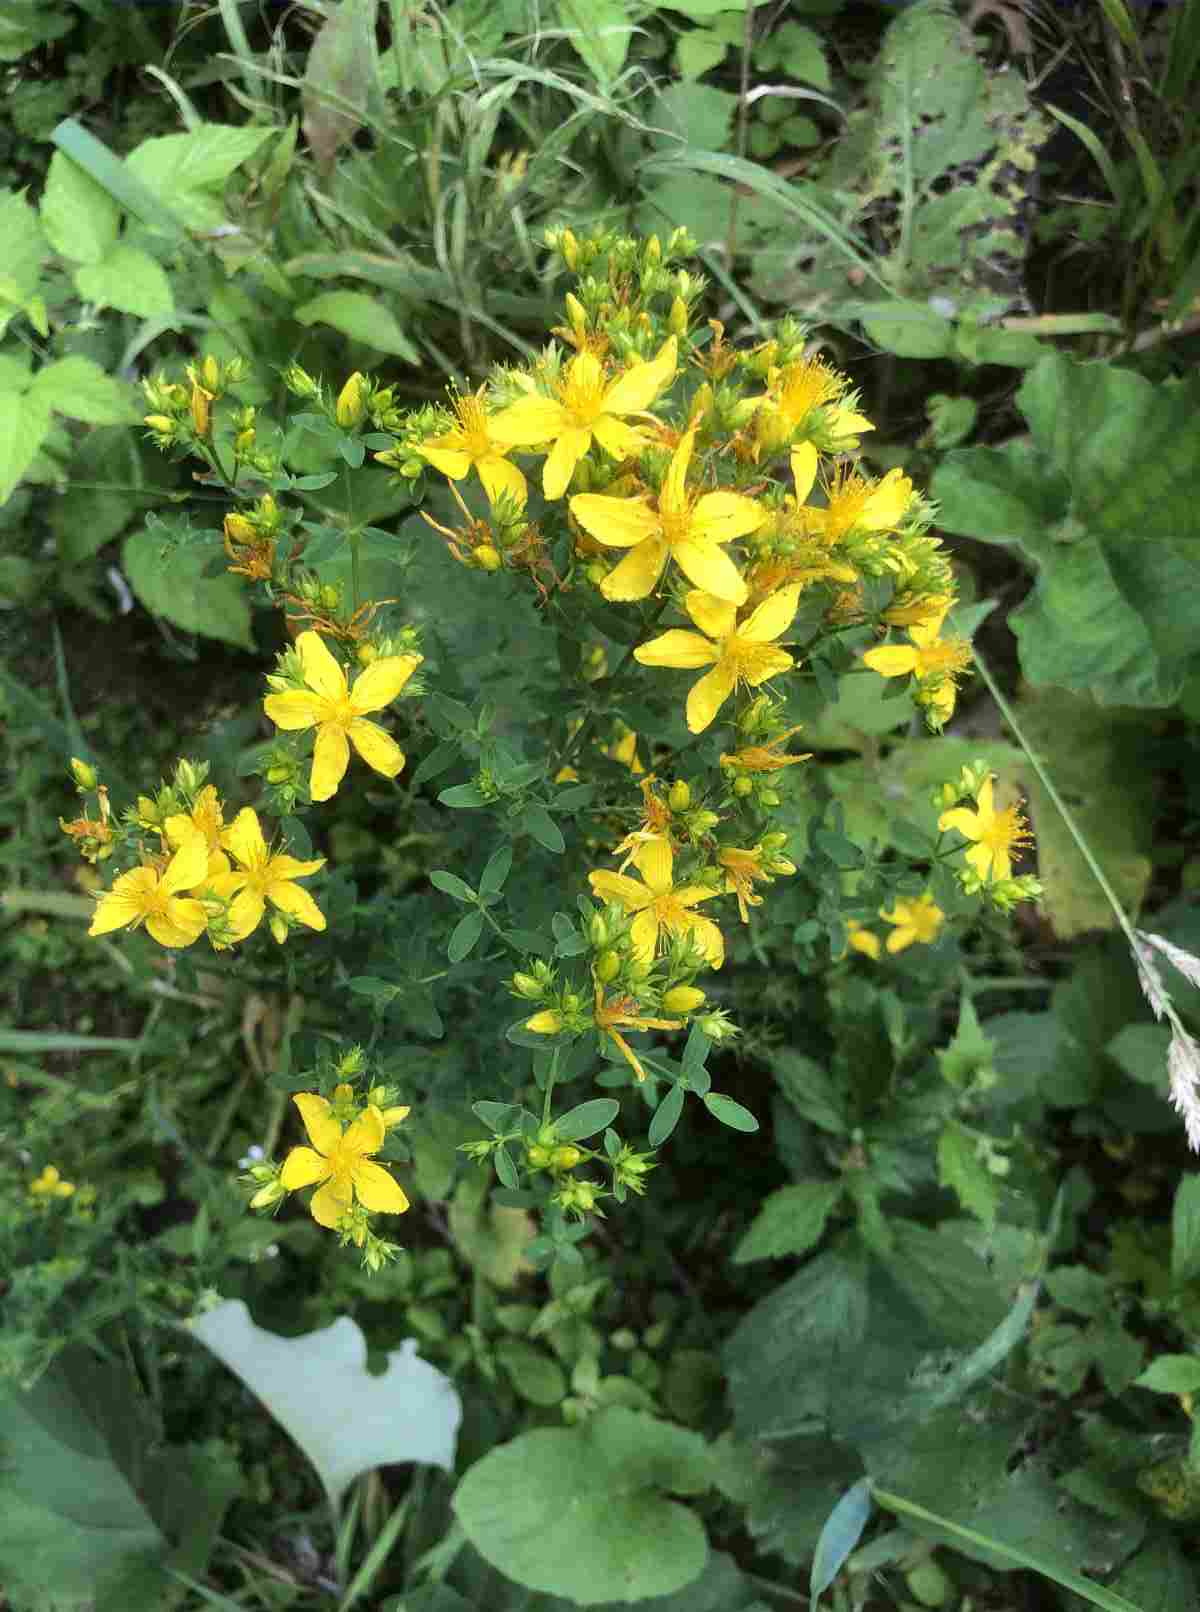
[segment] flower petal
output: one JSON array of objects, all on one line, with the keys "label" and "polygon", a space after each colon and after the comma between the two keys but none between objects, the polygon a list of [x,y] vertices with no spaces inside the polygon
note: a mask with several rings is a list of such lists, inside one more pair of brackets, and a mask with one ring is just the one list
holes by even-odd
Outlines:
[{"label": "flower petal", "polygon": [[247,806],[239,811],[232,825],[227,829],[222,837],[225,846],[244,870],[259,869],[265,866],[268,860],[268,849],[255,811]]},{"label": "flower petal", "polygon": [[702,589],[696,589],[689,592],[685,599],[685,606],[694,623],[713,640],[724,639],[734,632],[736,623],[736,608],[732,602],[709,593]]},{"label": "flower petal", "polygon": [[335,793],[349,765],[349,744],[346,734],[341,728],[325,722],[319,729],[315,747],[310,780],[310,794],[314,802],[330,799]]},{"label": "flower petal", "polygon": [[398,696],[424,658],[415,654],[382,657],[359,674],[350,693],[350,703],[355,714],[364,714],[384,708]]},{"label": "flower petal", "polygon": [[790,466],[794,482],[797,503],[802,505],[811,491],[816,478],[818,463],[818,455],[815,446],[810,442],[805,442],[793,448],[790,457]]},{"label": "flower petal", "polygon": [[309,630],[298,634],[296,645],[308,687],[329,700],[339,701],[345,698],[347,693],[347,682],[344,670],[327,646],[319,633]]},{"label": "flower petal", "polygon": [[885,677],[892,677],[906,675],[917,669],[918,653],[912,646],[883,646],[864,652],[863,663]]},{"label": "flower petal", "polygon": [[647,597],[657,584],[664,570],[669,550],[665,537],[656,535],[647,538],[629,551],[616,567],[601,581],[600,590],[606,599],[618,601],[631,601]]},{"label": "flower petal", "polygon": [[327,713],[327,702],[320,696],[305,691],[295,690],[267,696],[263,702],[264,712],[281,730],[292,731],[307,729],[322,721]]},{"label": "flower petal", "polygon": [[686,477],[694,447],[695,431],[689,430],[683,434],[669,464],[660,493],[660,508],[668,514],[681,514],[687,509]]},{"label": "flower petal", "polygon": [[668,840],[656,837],[642,843],[632,855],[631,861],[641,874],[648,888],[657,895],[670,891],[673,881],[673,852]]},{"label": "flower petal", "polygon": [[341,1218],[352,1205],[352,1190],[349,1176],[339,1176],[330,1178],[313,1196],[310,1202],[310,1212],[315,1220],[328,1229],[336,1229]]},{"label": "flower petal", "polygon": [[565,427],[558,436],[543,468],[543,491],[546,498],[552,500],[561,498],[570,482],[578,463],[586,453],[591,444],[591,430],[579,427]]},{"label": "flower petal", "polygon": [[911,480],[897,468],[889,470],[868,498],[860,516],[860,523],[873,531],[884,530],[895,526],[901,519],[912,500],[913,488]]},{"label": "flower petal", "polygon": [[686,708],[686,719],[689,730],[694,733],[702,732],[711,724],[722,705],[732,692],[736,683],[736,671],[729,662],[721,662],[695,684],[689,693]]},{"label": "flower petal", "polygon": [[494,451],[476,460],[476,470],[490,502],[494,504],[501,494],[507,494],[523,505],[527,502],[528,492],[526,480],[520,469],[506,459],[498,452]]},{"label": "flower petal", "polygon": [[326,858],[319,858],[303,861],[285,853],[281,853],[271,858],[268,871],[275,877],[289,879],[309,876],[319,871],[326,863]]},{"label": "flower petal", "polygon": [[520,400],[493,417],[488,424],[489,434],[493,441],[515,446],[529,447],[550,441],[556,437],[567,423],[566,411],[560,401],[540,396],[532,396]]},{"label": "flower petal", "polygon": [[293,1100],[300,1114],[310,1141],[320,1154],[328,1155],[337,1147],[342,1138],[342,1128],[331,1112],[331,1105],[327,1099],[312,1093],[299,1093],[294,1096]]},{"label": "flower petal", "polygon": [[791,625],[795,615],[801,589],[796,585],[779,590],[764,599],[738,630],[738,638],[754,643],[767,643],[781,636]]},{"label": "flower petal", "polygon": [[980,813],[967,807],[959,807],[944,812],[939,816],[938,823],[939,831],[956,830],[969,840],[977,841],[981,838],[982,826]]},{"label": "flower petal", "polygon": [[161,886],[164,893],[172,894],[193,888],[206,877],[208,861],[208,847],[206,839],[197,831],[174,853],[162,877]]},{"label": "flower petal", "polygon": [[638,912],[647,906],[652,899],[652,893],[644,884],[625,875],[605,870],[590,872],[588,878],[593,891],[600,898],[618,902],[629,911]]},{"label": "flower petal", "polygon": [[[462,449],[448,446],[449,437],[426,442],[419,450],[420,456],[424,458],[435,468],[452,480],[460,479],[468,474],[472,461],[470,455]],[[452,437],[459,433],[451,433]]]},{"label": "flower petal", "polygon": [[760,648],[751,665],[743,665],[742,676],[749,687],[757,687],[769,678],[781,675],[791,669],[794,663],[792,656],[781,649]]},{"label": "flower petal", "polygon": [[348,1155],[366,1156],[376,1153],[383,1144],[386,1129],[379,1109],[373,1105],[369,1105],[353,1120],[342,1138],[343,1151]]},{"label": "flower petal", "polygon": [[601,414],[592,424],[593,435],[608,455],[615,459],[620,460],[637,456],[646,444],[647,439],[644,433],[607,414]]},{"label": "flower petal", "polygon": [[644,499],[620,498],[594,494],[579,494],[570,499],[570,512],[589,535],[607,546],[629,548],[661,532],[661,521]]},{"label": "flower petal", "polygon": [[732,559],[714,544],[685,538],[670,545],[672,555],[682,571],[698,589],[735,604],[742,604],[748,596],[747,586]]},{"label": "flower petal", "polygon": [[677,361],[677,339],[673,336],[667,340],[654,360],[635,364],[609,386],[604,395],[603,408],[604,413],[619,415],[643,411],[674,379]]},{"label": "flower petal", "polygon": [[150,915],[146,920],[147,931],[159,944],[169,948],[181,948],[192,944],[207,928],[207,912],[199,901],[184,898],[169,900],[164,911]]},{"label": "flower petal", "polygon": [[284,880],[278,880],[268,885],[266,892],[267,898],[277,907],[307,926],[317,931],[323,931],[326,927],[326,920],[310,893],[297,884]]},{"label": "flower petal", "polygon": [[240,941],[244,939],[256,929],[264,916],[265,906],[262,894],[256,888],[244,888],[234,897],[229,910],[229,920],[232,927],[234,941]]},{"label": "flower petal", "polygon": [[635,649],[634,658],[643,665],[691,669],[711,664],[718,659],[718,649],[712,642],[696,633],[681,629],[671,629]]},{"label": "flower petal", "polygon": [[360,757],[376,772],[388,778],[396,777],[405,765],[405,754],[397,743],[379,725],[362,718],[355,718],[350,725],[349,737]]},{"label": "flower petal", "polygon": [[282,1167],[279,1178],[282,1185],[290,1192],[326,1179],[331,1174],[332,1168],[328,1160],[309,1147],[298,1146],[291,1149]]},{"label": "flower petal", "polygon": [[906,925],[895,929],[887,936],[886,949],[891,954],[896,954],[906,949],[917,940],[917,931],[912,925]]},{"label": "flower petal", "polygon": [[364,1161],[355,1167],[352,1173],[353,1186],[359,1200],[370,1212],[398,1214],[404,1213],[409,1207],[409,1200],[401,1187],[384,1167],[372,1162]]},{"label": "flower petal", "polygon": [[643,960],[652,960],[656,950],[659,925],[657,917],[652,909],[647,908],[636,915],[630,929],[630,939],[635,955]]},{"label": "flower petal", "polygon": [[686,928],[696,944],[704,953],[712,968],[719,969],[723,964],[725,956],[725,949],[723,936],[718,926],[710,919],[702,915],[689,913]]},{"label": "flower petal", "polygon": [[766,521],[766,511],[750,498],[727,490],[719,490],[704,495],[697,503],[691,516],[691,535],[697,539],[720,543],[726,543],[756,531]]},{"label": "flower petal", "polygon": [[97,906],[88,933],[92,937],[111,932],[116,929],[135,922],[144,915],[149,901],[157,890],[159,879],[152,868],[139,867],[118,877],[109,892],[102,897]]}]

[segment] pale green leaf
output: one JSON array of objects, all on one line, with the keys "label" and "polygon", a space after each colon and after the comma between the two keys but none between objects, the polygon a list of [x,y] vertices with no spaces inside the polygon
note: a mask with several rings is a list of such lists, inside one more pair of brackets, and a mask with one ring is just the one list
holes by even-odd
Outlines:
[{"label": "pale green leaf", "polygon": [[628,0],[559,0],[561,22],[573,47],[589,70],[601,92],[607,95],[624,67],[633,31],[633,14]]},{"label": "pale green leaf", "polygon": [[169,279],[159,262],[144,250],[118,243],[101,261],[83,265],[74,273],[76,288],[83,299],[100,307],[109,307],[144,318],[154,318],[172,315],[176,309]]},{"label": "pale green leaf", "polygon": [[420,362],[420,354],[405,334],[390,309],[377,299],[361,292],[339,290],[321,294],[295,309],[294,316],[302,325],[326,324],[346,335],[377,350],[394,354],[415,365]]},{"label": "pale green leaf", "polygon": [[1192,1394],[1200,1390],[1200,1355],[1164,1354],[1157,1357],[1135,1380],[1135,1385],[1152,1391],[1175,1395]]},{"label": "pale green leaf", "polygon": [[14,390],[0,391],[0,504],[6,502],[32,464],[50,427],[50,410],[46,401]]},{"label": "pale green leaf", "polygon": [[998,1183],[978,1154],[974,1138],[964,1126],[952,1121],[943,1128],[937,1147],[938,1178],[941,1185],[954,1191],[964,1209],[975,1216],[989,1229],[994,1225],[998,1206]]},{"label": "pale green leaf", "polygon": [[141,411],[135,404],[135,394],[130,384],[111,377],[91,359],[75,354],[51,362],[37,373],[27,395],[27,401],[36,401],[69,418],[97,425],[135,424],[141,417]]},{"label": "pale green leaf", "polygon": [[675,55],[675,66],[681,77],[687,81],[698,78],[722,61],[728,50],[728,44],[713,30],[705,28],[695,28],[680,34],[676,40]]},{"label": "pale green leaf", "polygon": [[207,123],[193,132],[154,137],[143,142],[127,157],[125,167],[189,228],[200,230],[215,228],[225,220],[219,194],[229,176],[255,153],[275,131],[268,127],[238,127]]},{"label": "pale green leaf", "polygon": [[708,1452],[701,1436],[620,1406],[603,1410],[577,1427],[537,1429],[491,1450],[466,1473],[454,1496],[454,1512],[474,1547],[501,1572],[525,1586],[590,1606],[611,1600],[634,1601],[676,1593],[703,1573],[707,1552],[704,1528],[697,1515],[668,1496],[701,1493],[711,1482]]},{"label": "pale green leaf", "polygon": [[1108,1044],[1105,1050],[1119,1065],[1130,1079],[1159,1091],[1165,1091],[1167,1072],[1167,1059],[1172,1033],[1167,1025],[1139,1023],[1124,1026]]},{"label": "pale green leaf", "polygon": [[190,1322],[187,1329],[232,1370],[261,1401],[311,1461],[335,1507],[354,1477],[376,1466],[413,1462],[452,1470],[462,1405],[450,1379],[418,1357],[413,1339],[389,1353],[387,1370],[378,1376],[368,1373],[366,1341],[356,1323],[344,1315],[326,1327],[297,1337],[281,1337],[256,1326],[242,1300],[224,1302]]},{"label": "pale green leaf", "polygon": [[735,1264],[745,1264],[760,1259],[805,1254],[820,1240],[829,1216],[842,1196],[843,1186],[840,1180],[824,1182],[809,1181],[781,1188],[765,1199],[756,1218],[737,1246],[732,1257]]},{"label": "pale green leaf", "polygon": [[41,224],[49,243],[60,255],[82,264],[99,263],[117,240],[121,215],[119,205],[106,191],[63,151],[55,151],[52,156],[40,205]]}]

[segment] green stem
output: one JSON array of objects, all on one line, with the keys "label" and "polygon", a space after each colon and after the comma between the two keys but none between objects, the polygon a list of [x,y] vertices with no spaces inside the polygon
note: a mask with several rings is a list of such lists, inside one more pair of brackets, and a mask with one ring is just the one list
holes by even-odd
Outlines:
[{"label": "green stem", "polygon": [[557,1046],[553,1051],[551,1064],[547,1076],[543,1107],[542,1125],[547,1126],[550,1122],[553,1090],[557,1077],[560,1050]]},{"label": "green stem", "polygon": [[361,532],[353,521],[353,491],[349,465],[343,465],[347,506],[348,533],[351,555],[352,603],[354,612],[358,611],[361,602],[360,569]]}]

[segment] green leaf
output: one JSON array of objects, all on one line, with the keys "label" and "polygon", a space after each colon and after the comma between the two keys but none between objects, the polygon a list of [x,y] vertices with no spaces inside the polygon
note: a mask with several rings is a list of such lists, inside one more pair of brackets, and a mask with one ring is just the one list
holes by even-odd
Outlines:
[{"label": "green leaf", "polygon": [[430,881],[434,887],[458,901],[465,903],[475,903],[476,893],[469,884],[448,870],[434,869],[429,874]]},{"label": "green leaf", "polygon": [[120,208],[111,196],[75,162],[61,150],[52,154],[39,210],[42,228],[49,243],[60,255],[82,264],[98,264],[116,243],[120,224]]},{"label": "green leaf", "polygon": [[652,1117],[648,1131],[648,1141],[652,1149],[662,1145],[672,1134],[681,1116],[685,1099],[682,1087],[675,1085],[669,1089],[656,1109]]},{"label": "green leaf", "polygon": [[554,1121],[558,1137],[564,1142],[574,1142],[595,1134],[613,1122],[621,1108],[617,1101],[605,1098],[590,1100],[578,1105]]},{"label": "green leaf", "polygon": [[4,331],[14,311],[26,308],[38,291],[42,265],[48,255],[48,249],[37,214],[20,192],[0,191],[0,239],[3,243],[3,255],[0,259],[0,336]]},{"label": "green leaf", "polygon": [[965,1210],[974,1215],[990,1230],[994,1226],[998,1205],[998,1183],[978,1155],[975,1138],[967,1129],[952,1120],[944,1128],[939,1138],[937,1148],[938,1178],[941,1185],[954,1191]]},{"label": "green leaf", "polygon": [[689,80],[698,78],[722,61],[728,51],[729,45],[711,29],[696,28],[682,33],[677,37],[674,58],[676,69],[682,79]]},{"label": "green leaf", "polygon": [[856,1546],[871,1515],[872,1505],[869,1478],[862,1478],[840,1499],[822,1530],[814,1556],[810,1574],[810,1592],[814,1605],[833,1581]]},{"label": "green leaf", "polygon": [[227,178],[253,155],[275,132],[273,128],[206,124],[193,131],[150,138],[142,142],[125,160],[125,168],[191,229],[203,231],[216,228],[226,221],[220,195]]},{"label": "green leaf", "polygon": [[1157,1392],[1175,1395],[1192,1394],[1200,1389],[1200,1355],[1163,1354],[1157,1357],[1134,1381],[1134,1385]]},{"label": "green leaf", "polygon": [[422,362],[420,353],[404,333],[390,309],[378,299],[361,292],[345,291],[331,291],[319,295],[294,310],[294,318],[303,325],[325,324],[374,349],[396,355],[414,366]]},{"label": "green leaf", "polygon": [[304,134],[319,170],[328,171],[340,148],[351,139],[362,123],[372,89],[378,91],[378,64],[375,40],[377,0],[342,0],[338,7],[327,14],[309,51],[302,96]]},{"label": "green leaf", "polygon": [[1112,1303],[1108,1286],[1100,1275],[1081,1265],[1058,1266],[1047,1273],[1044,1280],[1047,1290],[1057,1305],[1090,1317],[1100,1316]]},{"label": "green leaf", "polygon": [[80,355],[72,355],[50,362],[35,375],[27,396],[72,419],[98,425],[121,425],[135,423],[141,419],[141,410],[136,407],[132,386],[108,375],[93,361]]},{"label": "green leaf", "polygon": [[974,1005],[970,997],[964,994],[961,1000],[958,1024],[954,1038],[949,1046],[936,1052],[943,1077],[955,1087],[963,1088],[981,1071],[991,1066],[994,1043],[991,1038],[983,1033]]},{"label": "green leaf", "polygon": [[1200,1271],[1200,1173],[1192,1173],[1183,1178],[1176,1190],[1172,1218],[1172,1278],[1177,1283],[1189,1281]]},{"label": "green leaf", "polygon": [[0,391],[0,505],[6,502],[33,463],[51,424],[50,410],[46,400],[35,398],[31,404],[27,395],[15,390]]},{"label": "green leaf", "polygon": [[948,319],[922,303],[908,303],[898,300],[893,302],[882,302],[855,309],[867,339],[885,351],[907,358],[930,359],[944,357],[954,349],[954,327]]},{"label": "green leaf", "polygon": [[771,1054],[770,1066],[783,1094],[794,1109],[812,1124],[835,1135],[845,1134],[849,1127],[845,1114],[842,1096],[825,1070],[812,1059],[804,1055],[785,1049]]},{"label": "green leaf", "polygon": [[252,1391],[311,1461],[335,1509],[355,1476],[379,1465],[414,1462],[452,1470],[461,1408],[458,1395],[448,1378],[417,1356],[414,1339],[389,1352],[386,1372],[374,1376],[368,1372],[366,1342],[357,1324],[344,1315],[322,1329],[295,1337],[282,1337],[255,1326],[243,1301],[227,1301],[189,1322],[186,1327]]},{"label": "green leaf", "polygon": [[1164,1090],[1167,1067],[1167,1059],[1172,1033],[1167,1025],[1142,1023],[1126,1025],[1108,1043],[1105,1050],[1120,1066],[1129,1078],[1160,1092]]},{"label": "green leaf", "polygon": [[602,94],[608,95],[624,67],[633,31],[633,17],[628,0],[559,0],[560,22],[572,46],[583,61]]},{"label": "green leaf", "polygon": [[511,870],[513,859],[512,847],[503,844],[490,858],[481,875],[479,890],[482,896],[495,896],[501,891]]},{"label": "green leaf", "polygon": [[806,1253],[820,1241],[829,1216],[842,1197],[843,1183],[839,1180],[825,1182],[809,1181],[778,1189],[765,1199],[754,1221],[737,1246],[732,1256],[734,1264],[744,1264],[766,1258],[775,1258]]},{"label": "green leaf", "polygon": [[452,964],[461,961],[474,949],[483,931],[484,921],[483,914],[477,910],[467,913],[459,920],[451,934],[447,946],[447,957]]},{"label": "green leaf", "polygon": [[523,811],[520,820],[522,828],[543,847],[552,853],[561,854],[565,849],[565,842],[559,828],[544,806],[537,802],[528,802]]},{"label": "green leaf", "polygon": [[465,1473],[453,1501],[456,1517],[473,1545],[498,1570],[521,1585],[590,1606],[609,1600],[635,1601],[674,1593],[700,1576],[708,1553],[703,1526],[695,1513],[667,1496],[702,1493],[711,1482],[708,1452],[702,1437],[623,1407],[603,1410],[575,1428],[534,1430],[492,1450]]},{"label": "green leaf", "polygon": [[990,542],[1019,544],[1031,559],[1043,553],[1052,541],[1051,532],[1065,517],[1070,499],[1070,481],[1033,442],[1021,439],[995,447],[974,447],[954,450],[946,455],[935,471],[929,492],[939,503],[939,520],[949,531]]},{"label": "green leaf", "polygon": [[156,318],[174,315],[175,305],[171,284],[162,266],[149,253],[123,243],[113,247],[102,260],[78,268],[74,276],[76,288],[83,299],[102,308],[108,307],[143,318]]},{"label": "green leaf", "polygon": [[164,550],[163,538],[156,528],[148,524],[146,528],[127,537],[122,548],[122,568],[139,601],[153,614],[160,615],[178,627],[249,650],[253,648],[249,607],[245,593],[235,578],[225,575],[210,579],[204,574],[213,550],[202,544],[180,545]]},{"label": "green leaf", "polygon": [[568,1390],[564,1372],[556,1360],[544,1351],[522,1339],[504,1337],[495,1346],[495,1357],[511,1378],[518,1394],[531,1404],[547,1407],[559,1405],[566,1396]]},{"label": "green leaf", "polygon": [[712,1091],[704,1093],[703,1100],[706,1107],[720,1123],[734,1130],[744,1133],[751,1134],[759,1130],[759,1122],[750,1110],[724,1094]]}]

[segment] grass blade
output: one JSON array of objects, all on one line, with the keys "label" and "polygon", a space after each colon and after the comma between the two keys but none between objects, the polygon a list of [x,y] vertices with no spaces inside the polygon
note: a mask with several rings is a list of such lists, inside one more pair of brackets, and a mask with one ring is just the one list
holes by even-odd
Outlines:
[{"label": "grass blade", "polygon": [[149,228],[176,238],[186,238],[186,232],[178,220],[138,178],[128,170],[123,162],[72,117],[60,122],[51,133],[50,141],[80,166],[127,211],[133,214]]}]

